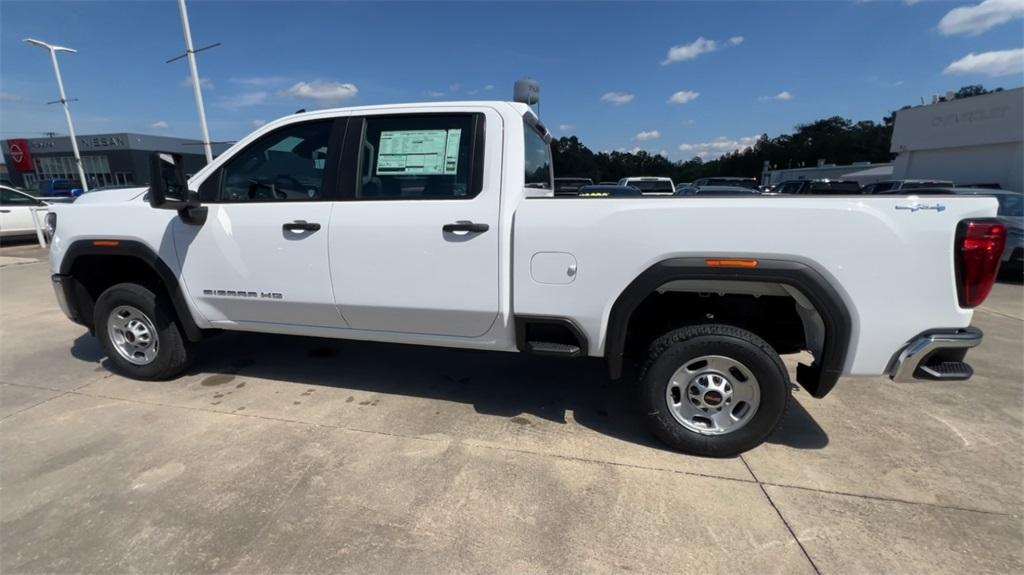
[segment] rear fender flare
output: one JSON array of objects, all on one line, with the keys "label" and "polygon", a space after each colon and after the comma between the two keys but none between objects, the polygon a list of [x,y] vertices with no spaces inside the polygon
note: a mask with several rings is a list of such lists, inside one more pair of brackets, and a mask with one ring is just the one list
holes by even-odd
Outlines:
[{"label": "rear fender flare", "polygon": [[785,260],[758,259],[757,268],[708,267],[704,258],[685,257],[668,259],[654,264],[634,279],[617,298],[610,311],[604,351],[611,379],[622,378],[624,353],[629,322],[635,310],[645,298],[667,282],[679,280],[719,280],[765,282],[781,284],[795,289],[811,303],[825,324],[825,336],[821,355],[811,366],[799,365],[796,379],[812,396],[820,398],[830,392],[843,372],[852,336],[852,322],[851,315],[841,296],[821,274],[806,264]]}]

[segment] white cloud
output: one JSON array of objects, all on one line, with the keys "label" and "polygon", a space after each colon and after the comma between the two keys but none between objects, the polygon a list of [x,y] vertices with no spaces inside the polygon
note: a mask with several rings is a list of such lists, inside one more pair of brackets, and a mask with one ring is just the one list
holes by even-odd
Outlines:
[{"label": "white cloud", "polygon": [[[215,88],[211,81],[207,78],[200,76],[200,87],[205,90],[211,90]],[[182,80],[179,85],[184,88],[192,88],[192,81],[191,74]]]},{"label": "white cloud", "polygon": [[989,52],[977,54],[972,53],[952,63],[945,68],[943,73],[947,75],[963,75],[967,74],[984,75],[992,77],[1005,76],[1024,73],[1024,48]]},{"label": "white cloud", "polygon": [[440,91],[433,90],[429,90],[424,93],[429,97],[434,98],[435,98],[444,96],[444,92]]},{"label": "white cloud", "polygon": [[354,98],[358,93],[358,88],[354,84],[316,80],[309,82],[297,82],[281,94],[297,98],[314,100],[320,103],[335,103]]},{"label": "white cloud", "polygon": [[678,91],[672,94],[667,103],[684,104],[698,98],[700,94],[698,92],[685,90],[681,91]]},{"label": "white cloud", "polygon": [[663,157],[667,159],[668,157],[668,151],[663,149],[659,151],[655,154]]},{"label": "white cloud", "polygon": [[0,92],[0,101],[11,102],[17,102],[23,99],[21,96],[14,94],[6,92]]},{"label": "white cloud", "polygon": [[649,141],[657,139],[661,137],[660,131],[656,130],[649,131],[642,131],[636,134],[633,138],[637,141]]},{"label": "white cloud", "polygon": [[490,84],[486,84],[483,89],[486,91],[490,91],[494,89],[494,86]]},{"label": "white cloud", "polygon": [[268,93],[264,91],[257,91],[255,92],[248,92],[225,98],[219,102],[220,106],[231,109],[235,109],[249,107],[259,105],[265,102],[268,97]]},{"label": "white cloud", "polygon": [[257,128],[261,127],[266,124],[266,120],[260,119],[255,119],[251,121],[251,124],[253,128]]},{"label": "white cloud", "polygon": [[986,0],[976,5],[959,7],[949,11],[939,22],[938,27],[942,35],[978,35],[996,26],[1024,17],[1024,0]]},{"label": "white cloud", "polygon": [[720,42],[700,37],[688,44],[674,46],[669,49],[661,65],[668,65],[675,62],[691,60],[703,54],[717,51],[730,46],[737,46],[743,43],[745,39],[743,36],[734,36],[723,42]]},{"label": "white cloud", "polygon": [[908,6],[911,6],[916,4],[920,2],[922,0],[903,0],[904,4]]},{"label": "white cloud", "polygon": [[560,124],[558,127],[561,132],[569,132],[575,130],[575,125],[571,124]]},{"label": "white cloud", "polygon": [[454,83],[449,86],[449,91],[453,93],[459,92],[463,86],[459,83]]},{"label": "white cloud", "polygon": [[691,156],[698,156],[704,159],[714,158],[733,151],[740,150],[744,150],[754,145],[761,135],[755,135],[733,139],[721,137],[709,142],[695,143],[685,143],[678,146],[678,149],[686,155]]},{"label": "white cloud", "polygon": [[616,105],[622,105],[631,102],[635,97],[635,95],[631,93],[615,92],[608,92],[601,96],[600,101]]},{"label": "white cloud", "polygon": [[689,44],[670,47],[665,59],[660,64],[667,65],[679,61],[684,61],[693,59],[702,54],[712,52],[718,49],[718,45],[716,41],[700,37]]},{"label": "white cloud", "polygon": [[687,126],[696,124],[695,123],[695,120],[691,119],[686,119],[688,120],[684,120],[680,123],[683,125],[687,125]]},{"label": "white cloud", "polygon": [[152,129],[165,130],[169,128],[168,122],[161,120],[156,122],[155,122],[150,126]]},{"label": "white cloud", "polygon": [[773,96],[761,96],[757,99],[764,101],[771,100],[782,101],[786,101],[791,100],[795,97],[788,91],[783,91]]}]

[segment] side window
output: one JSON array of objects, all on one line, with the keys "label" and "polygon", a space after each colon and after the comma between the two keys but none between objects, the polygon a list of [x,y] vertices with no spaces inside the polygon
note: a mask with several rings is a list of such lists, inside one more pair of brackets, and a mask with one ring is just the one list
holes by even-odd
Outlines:
[{"label": "side window", "polygon": [[552,165],[550,148],[541,135],[533,126],[524,121],[525,149],[525,187],[531,188],[552,189],[553,176],[551,166]]},{"label": "side window", "polygon": [[261,138],[244,149],[223,166],[222,184],[218,198],[221,202],[251,202],[306,201],[322,199],[325,169],[333,120],[327,120],[293,125],[282,128]]},{"label": "side window", "polygon": [[359,146],[359,165],[354,194],[355,200],[467,199],[475,197],[482,189],[483,151],[482,147],[483,119],[482,114],[455,114],[451,115],[372,116],[365,118]]},{"label": "side window", "polygon": [[37,205],[39,202],[30,197],[7,189],[0,189],[0,205],[11,206],[30,206]]}]

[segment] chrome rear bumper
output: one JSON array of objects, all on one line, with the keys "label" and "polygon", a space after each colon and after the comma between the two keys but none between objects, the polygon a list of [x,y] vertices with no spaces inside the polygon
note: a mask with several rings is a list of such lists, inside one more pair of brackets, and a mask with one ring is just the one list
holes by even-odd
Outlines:
[{"label": "chrome rear bumper", "polygon": [[889,373],[891,380],[898,382],[909,382],[917,380],[964,380],[970,378],[974,371],[963,360],[968,349],[975,347],[981,343],[983,336],[982,330],[972,327],[959,329],[935,330],[923,333],[906,345],[893,359]]}]

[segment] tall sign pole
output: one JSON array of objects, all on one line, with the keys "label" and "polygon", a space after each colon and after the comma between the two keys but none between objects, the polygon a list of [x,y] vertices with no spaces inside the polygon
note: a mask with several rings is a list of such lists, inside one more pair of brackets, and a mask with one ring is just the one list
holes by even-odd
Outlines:
[{"label": "tall sign pole", "polygon": [[189,64],[193,89],[200,122],[203,144],[207,163],[212,162],[213,156],[207,124],[195,54],[185,0],[178,0],[186,47],[186,55]]},{"label": "tall sign pole", "polygon": [[24,40],[26,43],[46,49],[49,53],[59,89],[60,103],[62,104],[67,123],[70,138],[74,157],[83,192],[88,192],[88,184],[80,154],[67,99],[56,54],[58,51],[63,52],[76,53],[76,50],[60,46],[56,46],[48,44],[39,40],[29,38]]}]

